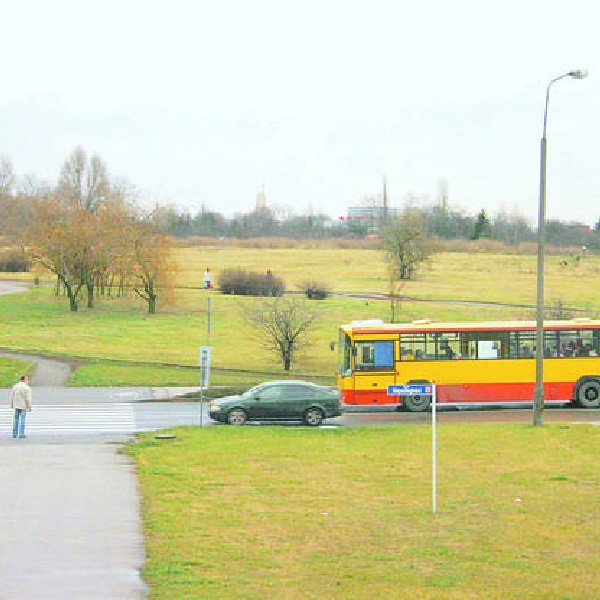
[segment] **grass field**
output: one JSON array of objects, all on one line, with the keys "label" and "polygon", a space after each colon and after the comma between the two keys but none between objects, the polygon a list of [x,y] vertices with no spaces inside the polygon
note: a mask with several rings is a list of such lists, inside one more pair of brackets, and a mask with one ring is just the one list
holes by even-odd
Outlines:
[{"label": "grass field", "polygon": [[[285,280],[288,290],[295,290],[309,276],[327,283],[335,293],[385,293],[387,289],[385,265],[379,252],[372,250],[309,246],[304,247],[276,248],[200,246],[177,248],[177,258],[180,268],[177,302],[172,308],[159,305],[159,315],[146,316],[144,304],[133,299],[99,299],[94,310],[81,309],[76,313],[70,313],[64,298],[54,298],[50,285],[35,288],[23,294],[0,296],[0,348],[74,357],[88,364],[74,377],[74,385],[127,385],[142,381],[147,385],[196,384],[196,374],[188,371],[174,372],[168,365],[197,366],[199,347],[207,344],[207,297],[212,298],[211,339],[215,384],[226,384],[255,373],[268,373],[270,380],[284,371],[278,361],[264,349],[260,341],[244,319],[244,313],[258,301],[250,298],[226,296],[200,289],[203,270],[209,265],[218,279],[220,269],[237,266],[259,271],[270,269]],[[464,321],[532,318],[533,310],[522,305],[535,305],[535,257],[530,255],[442,253],[412,281],[407,283],[402,293],[425,301],[407,301],[402,304],[400,319],[406,321],[423,318]],[[337,340],[338,325],[355,319],[370,318],[389,319],[389,303],[383,300],[334,297],[309,303],[321,313],[311,336],[311,344],[293,364],[293,376],[333,377],[338,354],[330,351],[330,342]],[[546,296],[549,305],[560,300],[564,305],[583,309],[586,316],[597,316],[600,312],[596,281],[600,272],[600,256],[589,256],[566,267],[560,267],[560,256],[548,256]],[[456,304],[460,299],[502,303],[515,306],[480,306]],[[238,371],[245,371],[248,375],[235,376]]]},{"label": "grass field", "polygon": [[18,381],[20,376],[30,374],[32,370],[32,365],[24,361],[1,357],[0,358],[0,388],[7,388],[12,386]]},{"label": "grass field", "polygon": [[438,428],[438,515],[431,515],[430,460],[430,429],[422,426],[316,430],[299,427],[189,428],[174,430],[178,439],[158,441],[149,433],[127,450],[136,458],[141,488],[148,557],[144,573],[152,588],[152,598],[535,598],[595,598],[600,587],[600,572],[597,568],[600,540],[597,494],[600,478],[596,456],[600,438],[600,428],[580,425],[547,425],[543,427],[497,425],[449,425]]}]

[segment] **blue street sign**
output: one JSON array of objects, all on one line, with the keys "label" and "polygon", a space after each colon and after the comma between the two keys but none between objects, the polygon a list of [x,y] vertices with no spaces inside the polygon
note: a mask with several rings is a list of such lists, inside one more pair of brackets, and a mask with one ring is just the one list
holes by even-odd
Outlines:
[{"label": "blue street sign", "polygon": [[405,395],[409,396],[427,394],[433,394],[433,386],[425,384],[423,385],[389,385],[387,390],[388,395]]}]

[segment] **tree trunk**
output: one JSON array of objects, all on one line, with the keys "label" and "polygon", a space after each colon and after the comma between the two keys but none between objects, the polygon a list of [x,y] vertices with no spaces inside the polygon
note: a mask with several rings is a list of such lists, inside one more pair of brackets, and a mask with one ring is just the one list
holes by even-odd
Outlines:
[{"label": "tree trunk", "polygon": [[151,314],[155,314],[156,310],[156,295],[150,295],[148,298],[148,313]]},{"label": "tree trunk", "polygon": [[93,308],[94,306],[94,284],[95,283],[91,282],[86,284],[87,294],[87,308]]},{"label": "tree trunk", "polygon": [[73,292],[72,286],[63,281],[63,285],[67,293],[67,294],[69,301],[70,310],[74,312],[78,310],[77,298],[75,296]]},{"label": "tree trunk", "polygon": [[290,370],[291,362],[291,352],[288,348],[284,348],[282,354],[283,361],[285,370],[288,371]]}]

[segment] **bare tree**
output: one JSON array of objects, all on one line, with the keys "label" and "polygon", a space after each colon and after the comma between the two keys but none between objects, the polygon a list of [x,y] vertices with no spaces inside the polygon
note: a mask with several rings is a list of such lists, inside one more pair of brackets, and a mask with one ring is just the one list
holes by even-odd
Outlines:
[{"label": "bare tree", "polygon": [[410,280],[422,264],[429,259],[435,250],[435,246],[427,237],[422,224],[420,216],[417,212],[408,210],[384,229],[382,233],[382,243],[388,264],[392,272],[392,276],[397,280]]},{"label": "bare tree", "polygon": [[9,158],[3,155],[0,155],[0,198],[10,195],[15,179],[12,163]]},{"label": "bare tree", "polygon": [[23,176],[18,178],[15,184],[15,192],[17,196],[33,198],[33,197],[42,198],[50,198],[54,192],[53,187],[47,182],[41,179],[33,173],[28,173]]},{"label": "bare tree", "polygon": [[11,198],[12,187],[14,182],[14,176],[12,164],[9,158],[2,155],[0,155],[0,235],[6,232],[8,208]]},{"label": "bare tree", "polygon": [[306,303],[294,298],[277,298],[275,299],[262,301],[260,305],[246,313],[247,320],[256,327],[266,348],[270,350],[280,358],[286,371],[290,369],[293,360],[299,351],[309,343],[307,334],[311,326],[318,317],[317,311],[308,307]]},{"label": "bare tree", "polygon": [[95,212],[101,204],[112,198],[112,191],[105,163],[98,155],[94,155],[88,160],[86,154],[82,147],[77,147],[63,164],[57,187],[58,196],[65,202],[83,209],[89,212]]},{"label": "bare tree", "polygon": [[393,221],[382,230],[382,246],[385,252],[388,269],[391,322],[395,322],[396,316],[400,309],[401,295],[407,280],[411,279],[421,265],[430,258],[435,250],[435,246],[426,236],[420,216],[415,210],[407,209],[401,216]]}]

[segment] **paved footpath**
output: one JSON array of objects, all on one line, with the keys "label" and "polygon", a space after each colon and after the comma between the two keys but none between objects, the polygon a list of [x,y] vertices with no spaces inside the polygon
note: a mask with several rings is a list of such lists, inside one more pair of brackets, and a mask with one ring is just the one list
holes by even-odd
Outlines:
[{"label": "paved footpath", "polygon": [[[144,561],[144,547],[139,512],[139,500],[132,461],[119,452],[119,443],[99,443],[98,436],[31,436],[25,439],[13,439],[2,432],[0,443],[0,600],[68,599],[105,600],[115,599],[122,600],[145,598],[147,590],[139,574]],[[110,441],[119,441],[114,435]]]}]

